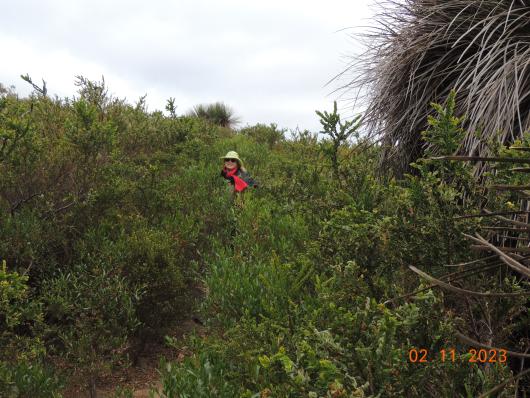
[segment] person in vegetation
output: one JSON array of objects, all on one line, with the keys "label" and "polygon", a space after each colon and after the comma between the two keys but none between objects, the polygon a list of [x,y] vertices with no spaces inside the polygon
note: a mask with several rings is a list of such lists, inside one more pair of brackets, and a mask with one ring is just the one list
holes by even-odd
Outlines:
[{"label": "person in vegetation", "polygon": [[223,157],[220,158],[224,160],[224,167],[221,172],[221,176],[228,180],[230,184],[234,187],[234,194],[242,192],[249,187],[256,187],[257,185],[256,181],[252,178],[248,172],[243,166],[242,162],[237,152],[233,151],[230,151]]}]

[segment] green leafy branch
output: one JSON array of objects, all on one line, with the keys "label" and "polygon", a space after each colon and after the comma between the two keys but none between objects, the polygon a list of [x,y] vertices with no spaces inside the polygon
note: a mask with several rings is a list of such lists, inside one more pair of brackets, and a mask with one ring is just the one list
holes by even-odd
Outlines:
[{"label": "green leafy branch", "polygon": [[325,111],[321,112],[317,110],[316,113],[320,118],[320,122],[324,130],[320,133],[330,136],[332,145],[329,152],[331,159],[333,172],[336,179],[340,181],[339,176],[339,164],[338,153],[340,146],[346,142],[350,137],[356,133],[361,124],[361,115],[356,116],[353,120],[342,122],[340,115],[337,111],[337,102],[334,100],[334,108],[332,114]]}]

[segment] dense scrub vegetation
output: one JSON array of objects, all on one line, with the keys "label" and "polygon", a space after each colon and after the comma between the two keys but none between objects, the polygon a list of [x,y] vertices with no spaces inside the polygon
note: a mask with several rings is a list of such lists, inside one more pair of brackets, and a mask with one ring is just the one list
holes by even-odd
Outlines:
[{"label": "dense scrub vegetation", "polygon": [[[186,341],[167,339],[170,346],[190,346],[192,354],[180,363],[161,363],[162,397],[372,397],[477,396],[511,376],[507,364],[469,363],[468,347],[454,338],[458,329],[500,347],[519,348],[529,337],[524,298],[463,300],[457,295],[430,288],[407,268],[411,264],[435,276],[447,273],[444,265],[474,259],[460,232],[472,232],[478,220],[453,218],[488,199],[492,208],[501,207],[508,198],[483,197],[466,165],[427,160],[415,162],[415,174],[398,181],[375,175],[380,148],[356,135],[357,123],[342,123],[337,113],[320,113],[327,136],[320,140],[308,131],[287,133],[273,124],[250,126],[235,131],[198,116],[177,116],[171,103],[169,115],[147,111],[142,99],[134,106],[108,96],[103,84],[79,79],[79,95],[72,99],[53,99],[38,93],[24,100],[8,90],[0,95],[0,258],[4,260],[0,274],[0,394],[7,396],[57,397],[68,378],[83,376],[94,395],[98,378],[116,368],[131,365],[147,341],[160,339],[194,310],[207,325],[207,337],[190,336]],[[236,206],[226,181],[219,177],[219,157],[229,150],[237,150],[261,187],[246,193]],[[442,153],[457,145],[463,134],[451,98],[445,108],[439,106],[424,137]],[[501,266],[465,279],[477,290],[518,291],[525,285]],[[428,363],[412,363],[408,356],[411,348],[430,350]],[[439,360],[439,350],[456,348],[456,362]],[[508,383],[505,391],[514,394],[514,383]],[[421,288],[415,295],[399,298]]]}]

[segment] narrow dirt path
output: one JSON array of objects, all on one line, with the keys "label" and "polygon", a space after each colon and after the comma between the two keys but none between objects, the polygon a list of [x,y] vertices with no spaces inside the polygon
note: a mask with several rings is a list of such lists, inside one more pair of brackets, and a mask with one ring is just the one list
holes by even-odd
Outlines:
[{"label": "narrow dirt path", "polygon": [[[162,342],[157,342],[146,346],[138,361],[138,364],[127,369],[121,370],[99,380],[97,392],[99,398],[108,398],[113,397],[117,388],[128,389],[132,391],[134,398],[149,398],[149,393],[152,388],[161,388],[160,377],[158,370],[159,364],[162,357],[169,361],[176,362],[181,362],[187,356],[192,353],[184,347],[179,351],[167,346]],[[182,321],[173,331],[170,337],[181,339],[194,332],[204,336],[204,327],[198,324],[190,318]],[[89,398],[89,394],[85,387],[79,383],[74,383],[62,392],[64,398]]]}]

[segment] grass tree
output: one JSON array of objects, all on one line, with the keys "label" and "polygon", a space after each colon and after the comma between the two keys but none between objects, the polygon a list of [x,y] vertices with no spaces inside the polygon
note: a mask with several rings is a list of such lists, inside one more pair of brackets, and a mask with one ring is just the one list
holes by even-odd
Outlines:
[{"label": "grass tree", "polygon": [[382,164],[401,174],[423,150],[421,132],[427,128],[427,113],[432,112],[430,103],[443,103],[452,89],[457,90],[456,115],[466,115],[464,128],[468,131],[458,151],[464,154],[488,154],[487,141],[509,143],[530,129],[530,0],[383,0],[373,28],[359,37],[366,43],[366,51],[359,57],[354,59],[339,77],[347,79],[341,88],[358,98],[359,92],[366,103],[365,122],[372,135],[378,137],[384,145]]},{"label": "grass tree", "polygon": [[216,125],[228,128],[233,128],[239,121],[234,112],[229,106],[221,102],[217,102],[210,104],[200,104],[195,106],[189,113],[190,116],[194,116],[200,118],[205,119]]}]

